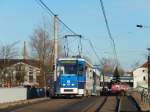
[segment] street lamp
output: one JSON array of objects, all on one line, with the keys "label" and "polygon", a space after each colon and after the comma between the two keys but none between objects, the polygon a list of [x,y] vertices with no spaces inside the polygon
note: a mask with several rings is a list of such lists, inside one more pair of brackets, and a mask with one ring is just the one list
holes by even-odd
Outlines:
[{"label": "street lamp", "polygon": [[137,25],[136,26],[136,27],[143,28],[143,25],[139,24]]},{"label": "street lamp", "polygon": [[150,48],[147,48],[148,52],[148,93],[150,93]]},{"label": "street lamp", "polygon": [[138,24],[137,23],[136,27],[141,28],[150,28],[150,26]]}]

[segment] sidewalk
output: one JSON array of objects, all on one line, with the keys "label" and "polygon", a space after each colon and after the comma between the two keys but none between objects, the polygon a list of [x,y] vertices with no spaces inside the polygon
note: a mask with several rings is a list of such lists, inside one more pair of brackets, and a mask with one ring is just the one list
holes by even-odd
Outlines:
[{"label": "sidewalk", "polygon": [[17,106],[25,104],[29,104],[36,103],[49,100],[51,99],[49,97],[45,97],[43,98],[39,98],[26,100],[19,101],[6,103],[0,103],[0,110],[3,109],[5,109],[9,107]]},{"label": "sidewalk", "polygon": [[149,112],[150,110],[150,105],[149,104],[144,102],[144,101],[141,100],[141,95],[137,92],[132,92],[131,95],[136,101],[139,106],[140,106],[142,112],[143,111]]}]

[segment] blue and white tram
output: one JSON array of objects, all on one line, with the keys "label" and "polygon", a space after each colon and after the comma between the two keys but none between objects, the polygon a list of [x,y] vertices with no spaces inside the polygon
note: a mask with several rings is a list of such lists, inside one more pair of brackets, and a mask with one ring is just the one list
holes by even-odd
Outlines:
[{"label": "blue and white tram", "polygon": [[95,86],[94,86],[96,79],[94,77],[94,69],[93,65],[89,63],[89,62],[82,58],[59,58],[57,61],[57,76],[56,87],[55,85],[56,93],[54,93],[58,96],[72,95],[75,96],[84,96],[93,95],[91,94],[95,92],[95,90],[93,90]]}]

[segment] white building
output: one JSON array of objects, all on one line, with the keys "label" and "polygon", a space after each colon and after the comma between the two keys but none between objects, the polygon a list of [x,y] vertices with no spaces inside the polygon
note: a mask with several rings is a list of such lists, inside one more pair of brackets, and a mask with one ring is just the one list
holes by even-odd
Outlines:
[{"label": "white building", "polygon": [[5,87],[19,86],[28,85],[39,85],[38,78],[40,75],[40,65],[39,61],[33,60],[31,60],[27,59],[29,60],[17,59],[10,59],[8,60],[0,59],[0,86]]},{"label": "white building", "polygon": [[143,64],[141,67],[140,67],[134,70],[133,73],[133,84],[134,86],[133,87],[135,88],[139,86],[141,86],[147,88],[148,86],[148,63]]}]

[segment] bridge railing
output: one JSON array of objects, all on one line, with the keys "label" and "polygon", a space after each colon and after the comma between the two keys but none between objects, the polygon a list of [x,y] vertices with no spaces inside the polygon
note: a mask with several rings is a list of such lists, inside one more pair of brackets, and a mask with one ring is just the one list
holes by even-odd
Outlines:
[{"label": "bridge railing", "polygon": [[141,98],[141,101],[145,103],[150,105],[150,93],[148,93],[148,88],[142,87],[143,86],[138,86],[136,89],[136,91],[140,94]]}]

